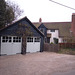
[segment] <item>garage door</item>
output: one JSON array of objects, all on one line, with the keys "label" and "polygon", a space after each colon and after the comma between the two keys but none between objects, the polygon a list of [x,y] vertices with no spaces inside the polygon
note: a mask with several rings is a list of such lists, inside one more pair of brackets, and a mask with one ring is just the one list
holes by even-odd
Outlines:
[{"label": "garage door", "polygon": [[28,37],[27,39],[27,43],[26,52],[30,52],[31,53],[40,51],[40,38],[38,37]]},{"label": "garage door", "polygon": [[13,36],[14,37],[10,36],[2,36],[1,39],[1,53],[2,55],[7,54],[5,55],[10,55],[18,53],[21,53],[21,39],[22,41],[21,37]]}]

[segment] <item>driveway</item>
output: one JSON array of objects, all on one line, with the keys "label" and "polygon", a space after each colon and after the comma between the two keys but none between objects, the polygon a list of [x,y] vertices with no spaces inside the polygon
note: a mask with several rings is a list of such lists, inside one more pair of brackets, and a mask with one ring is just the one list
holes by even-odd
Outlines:
[{"label": "driveway", "polygon": [[57,53],[47,52],[41,52],[43,53],[38,52],[36,53],[29,53],[25,55],[18,54],[14,55],[6,56],[0,56],[0,75],[58,75],[59,72],[59,74],[60,75],[60,73],[67,73],[65,72],[75,71],[75,55],[58,54]]}]

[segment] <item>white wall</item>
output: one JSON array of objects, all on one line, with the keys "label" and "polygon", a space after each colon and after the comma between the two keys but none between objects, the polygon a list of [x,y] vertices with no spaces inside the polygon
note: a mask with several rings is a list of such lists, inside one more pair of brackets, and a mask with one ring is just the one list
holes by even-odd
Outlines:
[{"label": "white wall", "polygon": [[52,38],[56,38],[59,39],[59,43],[62,42],[62,38],[59,38],[59,30],[55,30],[55,32],[51,32],[51,30],[47,30],[47,34],[51,34],[50,43],[53,42],[54,44],[54,39]]},{"label": "white wall", "polygon": [[63,43],[63,38],[59,38],[59,43]]}]

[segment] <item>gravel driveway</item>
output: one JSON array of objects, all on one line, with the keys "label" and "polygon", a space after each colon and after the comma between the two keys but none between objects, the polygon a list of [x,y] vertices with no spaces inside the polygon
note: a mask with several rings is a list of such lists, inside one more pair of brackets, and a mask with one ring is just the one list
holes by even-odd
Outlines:
[{"label": "gravel driveway", "polygon": [[60,54],[49,52],[41,52],[43,53],[38,52],[36,53],[29,53],[25,55],[18,54],[9,56],[0,56],[0,75],[52,75],[57,72],[63,72],[61,73],[66,72],[73,70],[75,70],[75,55],[70,55]]}]

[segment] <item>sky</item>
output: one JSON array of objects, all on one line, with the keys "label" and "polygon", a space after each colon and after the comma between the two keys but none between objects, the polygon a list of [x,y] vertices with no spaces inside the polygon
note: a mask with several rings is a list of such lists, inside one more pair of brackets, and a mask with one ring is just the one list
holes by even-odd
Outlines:
[{"label": "sky", "polygon": [[[48,0],[7,0],[11,2],[16,2],[14,3],[19,5],[19,7],[25,12],[22,14],[23,15],[18,18],[19,19],[23,17],[27,16],[30,21],[33,22],[39,22],[39,18],[42,18],[42,22],[70,22],[72,18],[71,15],[72,17],[72,13],[75,13],[75,10],[70,9],[59,5],[52,2]],[[75,8],[75,0],[52,0],[68,6],[74,8]]]}]

